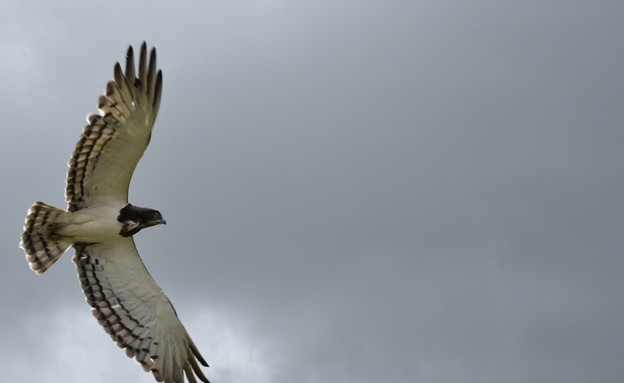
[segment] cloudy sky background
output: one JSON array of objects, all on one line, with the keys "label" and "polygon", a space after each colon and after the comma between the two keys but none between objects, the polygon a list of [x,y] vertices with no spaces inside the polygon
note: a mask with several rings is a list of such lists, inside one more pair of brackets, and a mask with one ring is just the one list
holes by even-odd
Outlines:
[{"label": "cloudy sky background", "polygon": [[624,224],[624,47],[623,1],[400,1],[319,1],[105,2],[4,0],[0,14],[0,68],[2,212],[0,236],[4,264],[0,272],[0,369],[6,382],[153,382],[152,377],[121,352],[94,320],[78,286],[70,252],[42,277],[32,273],[17,246],[26,209],[37,199],[62,207],[66,164],[88,114],[92,112],[116,61],[124,60],[127,44],[156,45],[164,75],[164,95],[151,144],[135,174],[129,195],[134,204],[160,209],[169,224],[141,232],[135,239],[145,263],[174,304],[187,329],[211,366],[206,373],[214,383],[359,382],[620,382],[624,380]]}]

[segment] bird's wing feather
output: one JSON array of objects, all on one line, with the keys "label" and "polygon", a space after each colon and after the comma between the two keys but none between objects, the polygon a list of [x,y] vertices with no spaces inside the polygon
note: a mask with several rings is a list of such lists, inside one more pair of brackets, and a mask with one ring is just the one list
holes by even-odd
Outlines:
[{"label": "bird's wing feather", "polygon": [[138,254],[133,239],[129,237],[114,241],[95,244],[75,244],[76,253],[73,259],[77,266],[80,282],[87,301],[92,308],[92,312],[99,322],[110,335],[120,348],[124,348],[128,357],[135,357],[146,371],[151,371],[158,382],[173,383],[182,383],[185,372],[190,383],[196,382],[195,374],[202,382],[209,382],[198,366],[198,360],[203,366],[207,365],[180,321],[171,303],[148,272]]},{"label": "bird's wing feather", "polygon": [[124,74],[118,62],[114,68],[114,80],[107,83],[105,95],[100,96],[98,106],[100,114],[89,115],[88,121],[70,159],[65,194],[69,211],[75,211],[88,206],[111,201],[127,203],[129,183],[135,168],[149,142],[153,125],[159,109],[162,86],[162,74],[160,70],[156,71],[156,52],[152,47],[148,63],[147,59],[147,48],[144,42],[140,51],[138,74],[135,68],[133,47],[128,48],[126,60],[126,70]]}]

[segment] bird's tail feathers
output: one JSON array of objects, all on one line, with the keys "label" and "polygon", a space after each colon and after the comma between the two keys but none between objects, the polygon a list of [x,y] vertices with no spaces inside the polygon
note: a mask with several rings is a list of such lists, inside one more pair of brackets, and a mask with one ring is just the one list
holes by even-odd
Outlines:
[{"label": "bird's tail feathers", "polygon": [[46,204],[42,202],[36,202],[30,207],[25,221],[24,230],[21,237],[20,247],[24,250],[31,269],[38,274],[42,274],[55,262],[61,257],[72,243],[65,238],[55,234],[53,229],[55,222],[58,222],[64,215],[71,214],[63,210]]}]

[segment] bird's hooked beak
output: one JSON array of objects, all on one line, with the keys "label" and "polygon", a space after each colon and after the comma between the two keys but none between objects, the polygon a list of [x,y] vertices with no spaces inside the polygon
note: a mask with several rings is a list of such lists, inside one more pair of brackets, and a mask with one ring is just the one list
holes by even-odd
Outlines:
[{"label": "bird's hooked beak", "polygon": [[149,226],[153,226],[161,224],[166,225],[166,221],[162,218],[158,219],[155,219],[149,222]]},{"label": "bird's hooked beak", "polygon": [[146,226],[153,226],[161,224],[166,225],[166,221],[159,212],[154,210],[152,214],[149,218],[146,223]]}]

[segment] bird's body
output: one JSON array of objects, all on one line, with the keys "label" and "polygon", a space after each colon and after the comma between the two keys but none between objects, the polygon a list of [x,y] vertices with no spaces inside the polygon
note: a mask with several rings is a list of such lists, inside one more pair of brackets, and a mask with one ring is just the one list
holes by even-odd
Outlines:
[{"label": "bird's body", "polygon": [[124,206],[119,204],[95,206],[78,210],[74,212],[61,215],[62,218],[56,221],[53,233],[62,237],[71,238],[72,242],[81,243],[96,243],[109,241],[117,239],[122,228],[123,224],[117,219],[119,212]]},{"label": "bird's body", "polygon": [[72,246],[76,249],[73,260],[76,265],[81,286],[95,317],[118,345],[126,350],[127,355],[136,359],[146,371],[151,371],[158,382],[183,383],[184,374],[190,383],[196,383],[196,377],[204,382],[208,382],[198,364],[207,365],[179,319],[173,306],[146,269],[137,251],[132,236],[144,228],[166,223],[157,210],[135,206],[128,203],[128,188],[134,170],[151,138],[152,128],[159,108],[162,86],[162,72],[156,69],[156,56],[153,48],[148,59],[146,43],[141,48],[137,71],[132,46],[128,49],[125,74],[119,64],[115,64],[114,79],[107,84],[106,94],[100,97],[98,105],[100,115],[91,115],[70,159],[65,191],[68,208],[64,210],[37,201],[28,211],[20,245],[33,271],[41,275]]}]

